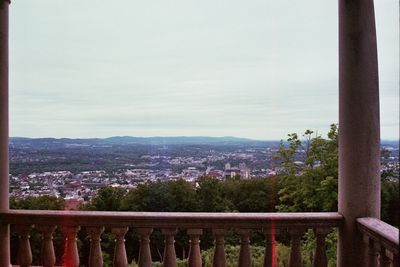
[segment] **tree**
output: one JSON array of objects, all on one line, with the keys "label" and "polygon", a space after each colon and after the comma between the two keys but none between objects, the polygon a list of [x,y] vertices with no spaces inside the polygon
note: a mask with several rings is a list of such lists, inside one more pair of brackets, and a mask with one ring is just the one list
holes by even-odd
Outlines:
[{"label": "tree", "polygon": [[190,183],[183,180],[179,180],[175,181],[155,182],[140,185],[135,189],[128,192],[123,201],[123,210],[130,211],[142,211],[165,212],[183,212],[198,211],[198,207],[196,199],[196,193],[193,187]]},{"label": "tree", "polygon": [[248,180],[229,180],[221,183],[222,191],[235,211],[244,212],[272,212],[276,211],[275,207],[278,203],[277,186],[277,177],[267,177],[269,178],[264,178]]},{"label": "tree", "polygon": [[297,168],[295,164],[296,157],[296,151],[300,148],[301,144],[301,142],[298,138],[298,137],[297,133],[291,133],[293,134],[288,134],[288,138],[287,140],[288,146],[286,147],[284,142],[281,140],[279,149],[274,157],[275,160],[279,160],[281,162],[282,170],[283,174],[287,176],[292,176],[296,174]]},{"label": "tree", "polygon": [[45,195],[43,196],[33,197],[33,196],[25,198],[26,199],[19,199],[11,198],[10,201],[10,209],[15,209],[38,210],[60,210],[64,209],[65,203],[63,198],[59,198],[54,196],[49,196]]},{"label": "tree", "polygon": [[381,219],[386,222],[394,226],[399,227],[400,209],[400,199],[399,180],[388,180],[383,179],[381,185]]},{"label": "tree", "polygon": [[117,188],[109,187],[102,187],[92,199],[88,204],[85,205],[80,209],[85,210],[110,211],[120,211],[122,207],[122,201],[126,194],[126,190],[122,188],[116,187]]},{"label": "tree", "polygon": [[[282,162],[282,172],[280,176],[280,186],[279,197],[280,203],[278,206],[278,211],[332,211],[337,210],[338,149],[338,126],[332,123],[327,140],[318,135],[311,137],[313,133],[311,130],[306,130],[304,135],[306,140],[304,148],[296,133],[290,134],[287,140],[288,144],[286,147],[282,141],[280,147],[275,156],[276,159]],[[304,160],[305,165],[295,165],[296,158],[301,158],[300,151],[305,151]]]},{"label": "tree", "polygon": [[234,210],[234,205],[230,202],[226,196],[226,192],[224,192],[223,185],[222,187],[223,182],[214,178],[210,177],[200,177],[197,182],[198,186],[196,190],[197,199],[200,206],[200,210],[206,212],[223,212],[230,211]]}]

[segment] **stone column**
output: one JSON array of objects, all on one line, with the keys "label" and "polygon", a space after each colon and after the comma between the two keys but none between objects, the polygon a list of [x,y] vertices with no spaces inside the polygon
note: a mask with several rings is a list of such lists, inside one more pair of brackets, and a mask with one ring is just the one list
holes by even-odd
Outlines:
[{"label": "stone column", "polygon": [[338,266],[344,267],[357,266],[366,266],[363,262],[365,256],[361,253],[362,243],[362,235],[357,231],[355,219],[359,217],[380,217],[380,134],[379,101],[378,70],[375,22],[373,0],[339,0],[339,207],[339,211],[344,217],[344,223],[339,232],[338,257]]},{"label": "stone column", "polygon": [[[9,2],[5,0],[0,0],[0,212],[7,212],[9,209],[9,167],[8,144],[9,133],[8,126],[8,120],[9,116],[8,109],[8,14]],[[0,266],[10,266],[9,226],[0,223]]]}]

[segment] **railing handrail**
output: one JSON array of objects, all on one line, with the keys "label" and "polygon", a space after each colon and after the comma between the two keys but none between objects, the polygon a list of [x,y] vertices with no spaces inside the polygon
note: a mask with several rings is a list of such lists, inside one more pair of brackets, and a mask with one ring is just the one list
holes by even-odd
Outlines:
[{"label": "railing handrail", "polygon": [[214,212],[210,213],[206,212],[156,212],[92,211],[28,210],[8,210],[10,211],[0,213],[0,222],[8,224],[21,224],[23,223],[38,224],[96,226],[103,225],[108,227],[127,226],[137,227],[172,228],[194,228],[198,227],[203,228],[224,228],[228,227],[247,228],[261,228],[273,225],[277,228],[296,225],[310,227],[338,227],[343,220],[343,216],[336,212],[322,212],[298,213],[294,212],[286,213],[232,213]]},{"label": "railing handrail", "polygon": [[56,227],[60,227],[65,241],[65,250],[62,258],[69,261],[68,266],[79,266],[80,261],[77,244],[77,235],[82,226],[90,240],[89,266],[102,266],[101,236],[106,227],[116,238],[114,253],[114,266],[128,266],[128,261],[124,241],[124,237],[130,227],[139,235],[140,244],[138,262],[140,266],[151,266],[152,262],[150,243],[150,236],[154,229],[160,230],[165,240],[163,262],[164,266],[177,266],[174,239],[178,229],[185,230],[190,239],[189,248],[188,266],[202,266],[201,255],[201,249],[199,243],[200,237],[205,229],[211,229],[215,242],[213,264],[220,266],[227,266],[224,244],[224,237],[228,230],[236,230],[240,237],[240,250],[238,262],[239,266],[251,266],[250,241],[252,230],[263,230],[265,237],[265,249],[264,262],[265,266],[276,266],[276,255],[274,248],[276,241],[275,235],[282,230],[290,235],[291,249],[289,260],[289,266],[301,266],[302,261],[300,252],[301,238],[308,229],[313,229],[316,236],[316,247],[313,262],[314,266],[327,266],[325,239],[333,227],[339,227],[344,217],[337,212],[283,213],[241,213],[169,212],[129,212],[95,211],[13,210],[0,213],[0,223],[13,225],[14,231],[18,233],[19,238],[18,259],[24,263],[20,266],[30,266],[32,262],[32,255],[29,240],[29,233],[34,226],[42,235],[42,245],[41,260],[48,262],[47,266],[54,266],[56,259],[52,240],[52,236]]},{"label": "railing handrail", "polygon": [[387,249],[398,255],[399,251],[399,229],[384,222],[376,218],[368,217],[363,218],[358,218],[357,220],[358,228],[362,233],[366,235],[370,238],[382,245]]}]

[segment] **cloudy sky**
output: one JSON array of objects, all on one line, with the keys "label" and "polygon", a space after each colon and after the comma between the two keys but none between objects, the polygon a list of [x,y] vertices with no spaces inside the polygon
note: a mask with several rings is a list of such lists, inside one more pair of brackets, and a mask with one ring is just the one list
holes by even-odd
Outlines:
[{"label": "cloudy sky", "polygon": [[[301,132],[309,128],[325,134],[330,124],[338,121],[338,32],[337,1],[305,0],[241,0],[158,0],[148,1],[126,0],[111,1],[95,0],[15,0],[10,7],[10,135],[36,137],[103,137],[119,135],[144,136],[202,135],[217,136],[236,136],[263,139],[282,139],[290,132]],[[397,139],[399,131],[399,0],[376,0],[376,9],[381,97],[382,139]]]}]

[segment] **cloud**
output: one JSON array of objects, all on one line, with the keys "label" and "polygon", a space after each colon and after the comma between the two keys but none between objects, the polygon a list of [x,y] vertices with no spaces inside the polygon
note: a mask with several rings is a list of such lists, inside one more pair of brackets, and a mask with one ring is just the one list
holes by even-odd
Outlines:
[{"label": "cloud", "polygon": [[[108,2],[95,0],[71,0],[67,5],[61,0],[28,0],[14,2],[11,9],[10,36],[11,136],[65,136],[158,135],[231,135],[269,139],[285,138],[286,133],[312,128],[324,132],[328,131],[330,123],[337,122],[338,92],[337,3],[316,0],[296,1],[216,1],[156,0],[151,3],[136,1],[121,0],[111,6]],[[386,126],[398,123],[398,104],[398,74],[398,38],[398,7],[393,0],[376,2],[382,106],[383,137],[397,135],[398,131]]]}]

